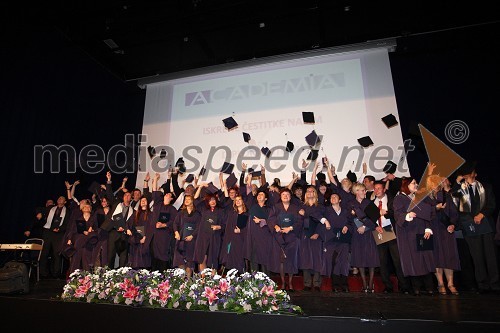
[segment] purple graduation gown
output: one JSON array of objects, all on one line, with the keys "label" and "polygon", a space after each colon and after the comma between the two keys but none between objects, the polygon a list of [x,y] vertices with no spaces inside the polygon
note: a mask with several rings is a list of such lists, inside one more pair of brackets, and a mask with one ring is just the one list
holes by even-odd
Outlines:
[{"label": "purple graduation gown", "polygon": [[[224,236],[220,253],[220,263],[225,266],[226,270],[229,270],[235,268],[241,273],[245,272],[246,268],[245,261],[245,241],[247,237],[248,224],[250,223],[248,220],[248,212],[240,214],[234,210],[228,210],[226,216]],[[235,233],[234,231],[237,225],[239,215],[246,216],[246,225],[240,229],[240,233]]]},{"label": "purple graduation gown", "polygon": [[[222,239],[222,233],[224,232],[225,222],[225,214],[223,208],[215,207],[213,212],[205,207],[201,209],[201,218],[194,250],[193,260],[198,263],[202,263],[206,254],[207,257],[206,266],[211,268],[218,269],[219,263],[219,256]],[[212,230],[211,225],[219,225],[223,228],[219,230]]]},{"label": "purple graduation gown", "polygon": [[[298,274],[298,259],[299,237],[302,227],[302,217],[299,213],[299,206],[292,204],[291,203],[286,211],[283,204],[284,203],[280,202],[275,205],[269,216],[269,225],[274,239],[269,266],[269,270],[273,272],[279,272],[282,261],[284,265],[284,273],[289,274]],[[293,226],[293,230],[286,234],[282,233],[276,233],[274,225],[278,225],[282,228],[289,225]]]},{"label": "purple graduation gown", "polygon": [[[450,233],[446,230],[449,225],[455,225],[457,228],[458,216],[458,209],[454,203],[450,193],[442,192],[446,205],[444,209],[436,210],[436,214],[431,221],[431,229],[433,230],[434,240],[434,258],[436,267],[457,270],[461,270],[457,245],[454,232]],[[438,203],[436,199],[432,199],[431,203],[434,207]]]},{"label": "purple graduation gown", "polygon": [[[339,275],[348,276],[350,264],[349,259],[350,243],[347,238],[351,237],[355,229],[349,222],[349,217],[350,211],[345,207],[341,207],[341,211],[338,215],[331,205],[325,208],[325,217],[330,223],[331,229],[326,231],[326,227],[322,224],[324,244],[321,275],[330,277],[332,274]],[[341,230],[344,226],[348,226],[348,231],[340,241],[341,233],[340,228]],[[333,262],[334,253],[337,253],[335,262]]]},{"label": "purple graduation gown", "polygon": [[401,263],[404,276],[421,276],[430,273],[434,273],[436,268],[434,258],[433,251],[429,250],[425,251],[417,251],[417,244],[416,235],[424,233],[426,228],[430,228],[430,222],[433,209],[427,198],[425,199],[412,209],[417,215],[412,221],[406,221],[406,217],[411,200],[408,196],[400,192],[395,198],[393,204],[396,226],[397,242],[400,255]]},{"label": "purple graduation gown", "polygon": [[[181,239],[176,242],[176,246],[174,252],[173,267],[180,267],[181,265],[193,269],[195,268],[195,264],[193,260],[195,245],[199,226],[201,219],[201,214],[195,210],[190,214],[185,210],[181,210],[177,215],[174,222],[174,230],[179,232]],[[185,241],[184,238],[189,234],[193,235],[193,239],[190,241]]]},{"label": "purple graduation gown", "polygon": [[[351,266],[356,267],[379,267],[380,263],[378,251],[372,232],[376,226],[365,214],[364,210],[371,201],[365,198],[360,202],[355,199],[350,201],[347,205],[349,218],[355,229],[352,234],[351,247]],[[355,217],[356,217],[366,226],[367,230],[362,234],[359,233],[353,221]],[[351,214],[351,210],[356,211],[356,216]]]},{"label": "purple graduation gown", "polygon": [[[164,205],[163,200],[163,194],[158,191],[153,191],[153,197],[154,203],[153,208],[154,218],[153,254],[156,259],[163,261],[171,261],[173,257],[171,246],[174,238],[174,222],[178,212],[172,204]],[[156,222],[158,220],[161,213],[169,214],[169,219],[165,228],[156,228]]]},{"label": "purple graduation gown", "polygon": [[[257,204],[252,205],[249,211],[249,217],[247,234],[247,238],[245,244],[246,249],[245,252],[245,258],[249,260],[250,262],[267,266],[269,265],[269,254],[271,253],[273,242],[274,242],[268,222],[269,218],[270,207],[266,206],[261,207]],[[259,224],[254,222],[254,217],[257,217],[262,220]]]},{"label": "purple graduation gown", "polygon": [[[321,204],[311,206],[303,204],[299,208],[305,211],[303,218],[303,226],[301,230],[300,237],[298,263],[298,268],[304,270],[312,270],[317,272],[321,272],[322,268],[323,239],[321,233],[320,235],[321,225],[320,221],[324,216],[325,206]],[[318,239],[313,239],[309,238],[314,234],[319,234]]]}]

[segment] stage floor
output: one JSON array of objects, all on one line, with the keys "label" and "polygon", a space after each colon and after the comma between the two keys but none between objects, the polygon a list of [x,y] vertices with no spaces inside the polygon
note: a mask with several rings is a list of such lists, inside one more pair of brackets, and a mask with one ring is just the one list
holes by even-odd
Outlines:
[{"label": "stage floor", "polygon": [[[321,292],[309,291],[296,291],[289,293],[293,304],[301,306],[306,316],[311,318],[354,319],[364,322],[407,321],[411,322],[420,321],[433,321],[443,323],[477,323],[498,324],[500,329],[500,294],[478,294],[474,292],[461,292],[459,296],[450,295],[416,296],[397,293],[385,294],[381,292],[369,293],[358,292],[340,293],[334,293],[330,291],[322,290]],[[47,279],[37,283],[32,282],[30,286],[30,292],[26,294],[6,294],[0,295],[0,302],[7,302],[14,299],[23,300],[44,300],[57,301],[62,291],[66,281]]]}]

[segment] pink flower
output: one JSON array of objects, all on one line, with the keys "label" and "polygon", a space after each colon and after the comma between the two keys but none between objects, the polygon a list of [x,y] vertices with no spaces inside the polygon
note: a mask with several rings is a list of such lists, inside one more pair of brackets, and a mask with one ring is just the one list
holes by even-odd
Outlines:
[{"label": "pink flower", "polygon": [[218,298],[216,295],[221,291],[215,288],[213,289],[209,287],[205,287],[205,291],[203,294],[208,300],[209,304],[212,305],[214,301],[218,299]]},{"label": "pink flower", "polygon": [[228,285],[227,280],[223,279],[221,279],[219,283],[219,288],[222,293],[226,293],[229,288],[229,283]]},{"label": "pink flower", "polygon": [[265,286],[260,290],[261,294],[266,296],[275,297],[275,293],[273,287],[271,286]]},{"label": "pink flower", "polygon": [[134,299],[138,294],[140,289],[132,284],[130,284],[126,289],[123,295],[124,298]]}]

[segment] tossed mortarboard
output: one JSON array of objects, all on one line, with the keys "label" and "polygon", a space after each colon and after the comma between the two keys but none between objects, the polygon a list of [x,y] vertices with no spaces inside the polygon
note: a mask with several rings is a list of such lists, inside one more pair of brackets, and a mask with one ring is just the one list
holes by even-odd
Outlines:
[{"label": "tossed mortarboard", "polygon": [[101,187],[99,183],[95,181],[94,180],[88,188],[88,191],[94,194],[98,195],[100,191]]},{"label": "tossed mortarboard", "polygon": [[369,147],[369,146],[373,145],[373,142],[370,136],[366,136],[362,137],[357,140],[360,145],[365,148]]},{"label": "tossed mortarboard", "polygon": [[238,124],[234,119],[233,117],[229,117],[224,119],[223,120],[224,125],[229,131],[236,128],[237,128]]},{"label": "tossed mortarboard", "polygon": [[355,183],[357,181],[357,177],[355,173],[350,170],[347,173],[346,177],[352,182]]},{"label": "tossed mortarboard", "polygon": [[210,182],[207,187],[207,192],[212,193],[210,194],[214,194],[218,192],[220,190],[212,183],[214,182]]},{"label": "tossed mortarboard", "polygon": [[293,142],[289,141],[288,141],[286,145],[286,151],[288,152],[292,152],[294,150],[294,146]]},{"label": "tossed mortarboard", "polygon": [[304,122],[306,124],[315,124],[314,112],[302,112],[303,123]]},{"label": "tossed mortarboard", "polygon": [[233,172],[234,164],[228,163],[229,162],[224,162],[223,167],[222,165],[221,172],[224,173],[229,174]]},{"label": "tossed mortarboard", "polygon": [[184,163],[183,157],[180,157],[175,164],[176,165],[174,166],[179,168],[179,172],[184,173],[186,170],[185,165],[185,161]]},{"label": "tossed mortarboard", "polygon": [[[417,122],[413,121],[409,124],[408,133],[406,139],[411,139],[410,144],[416,147],[416,150],[425,155],[427,155],[427,153],[420,130],[420,129]],[[406,149],[406,145],[405,143],[405,147]]]},{"label": "tossed mortarboard", "polygon": [[390,128],[398,124],[398,122],[393,114],[389,114],[381,118],[382,122],[383,121],[387,128]]},{"label": "tossed mortarboard", "polygon": [[226,180],[227,189],[235,186],[238,180],[235,176],[233,172],[232,172]]},{"label": "tossed mortarboard", "polygon": [[314,130],[310,133],[310,134],[305,137],[305,139],[309,146],[314,147],[319,141],[320,143],[320,139]]},{"label": "tossed mortarboard", "polygon": [[186,182],[189,183],[193,181],[194,180],[194,176],[193,174],[189,174],[185,179]]},{"label": "tossed mortarboard", "polygon": [[316,144],[312,147],[311,148],[315,150],[317,150],[321,149],[321,147],[323,140],[323,135],[318,135],[318,139]]},{"label": "tossed mortarboard", "polygon": [[476,161],[466,161],[459,167],[455,173],[457,174],[455,175],[461,175],[461,176],[470,174],[474,171],[475,171],[477,163]]},{"label": "tossed mortarboard", "polygon": [[267,147],[263,147],[262,146],[261,151],[268,159],[271,155],[271,150]]},{"label": "tossed mortarboard", "polygon": [[206,171],[205,167],[203,166],[200,171],[199,174],[199,176],[201,176],[205,175]]},{"label": "tossed mortarboard", "polygon": [[151,159],[156,155],[156,152],[154,147],[150,145],[151,146],[148,146],[147,150],[149,155]]},{"label": "tossed mortarboard", "polygon": [[316,150],[312,149],[307,157],[307,160],[315,160],[317,159],[319,154],[319,150]]},{"label": "tossed mortarboard", "polygon": [[262,171],[260,170],[258,171],[253,171],[251,172],[252,178],[256,178],[261,177],[262,173]]},{"label": "tossed mortarboard", "polygon": [[165,149],[162,149],[160,153],[160,157],[161,159],[165,158],[167,154]]},{"label": "tossed mortarboard", "polygon": [[243,137],[244,141],[248,143],[251,139],[251,138],[250,134],[249,134],[245,132],[241,133],[243,134]]},{"label": "tossed mortarboard", "polygon": [[394,174],[396,172],[397,166],[393,161],[389,160],[384,167],[383,170],[387,175],[387,173]]}]

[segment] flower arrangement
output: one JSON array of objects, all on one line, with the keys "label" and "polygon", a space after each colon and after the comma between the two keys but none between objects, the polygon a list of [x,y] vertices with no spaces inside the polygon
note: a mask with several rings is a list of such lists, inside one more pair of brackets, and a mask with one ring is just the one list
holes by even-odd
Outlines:
[{"label": "flower arrangement", "polygon": [[78,301],[92,303],[110,303],[137,306],[145,306],[187,310],[222,311],[241,313],[259,313],[302,314],[302,309],[298,306],[291,304],[289,295],[284,291],[277,289],[276,283],[265,274],[261,272],[256,272],[240,274],[235,269],[231,270],[224,276],[219,275],[208,268],[188,279],[184,269],[171,269],[163,272],[133,269],[129,267],[123,267],[115,270],[99,267],[92,272],[77,270],[70,275],[69,281],[64,287],[61,299],[67,301]]}]

